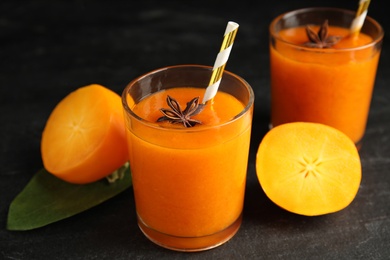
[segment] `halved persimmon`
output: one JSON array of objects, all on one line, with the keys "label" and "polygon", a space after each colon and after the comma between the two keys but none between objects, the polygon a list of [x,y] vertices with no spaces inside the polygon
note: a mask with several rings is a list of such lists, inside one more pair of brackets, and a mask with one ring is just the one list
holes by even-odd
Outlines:
[{"label": "halved persimmon", "polygon": [[257,177],[266,195],[277,205],[293,213],[310,216],[321,215],[336,212],[348,206],[356,196],[360,185],[362,173],[360,158],[356,147],[352,140],[339,130],[326,125],[315,123],[296,122],[280,125],[270,130],[262,140],[257,151],[256,164]]},{"label": "halved persimmon", "polygon": [[122,106],[120,96],[108,88],[96,84],[92,84],[78,89],[72,92],[59,102],[50,115],[47,121],[43,132],[41,142],[41,154],[44,166],[46,170],[61,179],[73,183],[81,184],[93,182],[103,178],[122,166],[128,160],[127,153],[127,145],[126,140]]}]

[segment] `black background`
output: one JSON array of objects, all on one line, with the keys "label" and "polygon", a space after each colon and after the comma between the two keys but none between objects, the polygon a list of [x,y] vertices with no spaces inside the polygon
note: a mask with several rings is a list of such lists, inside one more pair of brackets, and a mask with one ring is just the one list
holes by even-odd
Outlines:
[{"label": "black background", "polygon": [[[388,259],[390,255],[390,97],[389,79],[390,43],[385,37],[365,138],[360,152],[363,171],[363,179],[356,198],[349,207],[337,213],[316,217],[304,217],[287,212],[274,205],[264,194],[257,180],[254,163],[256,150],[268,127],[270,108],[268,39],[268,26],[272,18],[286,11],[311,6],[329,6],[357,10],[358,0],[334,1],[330,0],[300,1],[283,0],[265,1],[98,1],[21,1],[1,0],[0,5],[0,139],[0,259],[255,259]],[[5,229],[9,204],[42,166],[40,155],[40,140],[42,131],[49,114],[57,103],[74,89],[93,83],[101,84],[120,94],[130,80],[153,69],[175,64],[195,64],[212,65],[219,50],[226,24],[230,20],[240,23],[240,27],[226,69],[244,77],[252,86],[256,94],[251,148],[243,224],[236,236],[221,247],[199,253],[180,253],[161,248],[148,241],[137,227],[132,189],[127,190],[109,201],[68,219],[32,231],[12,232]],[[373,0],[368,15],[376,19],[387,31],[390,13],[384,8],[385,1]]]}]

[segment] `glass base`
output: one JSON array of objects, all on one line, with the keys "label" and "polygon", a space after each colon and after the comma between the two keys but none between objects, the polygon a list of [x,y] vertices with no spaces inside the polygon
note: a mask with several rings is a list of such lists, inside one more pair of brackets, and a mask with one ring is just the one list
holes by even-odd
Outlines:
[{"label": "glass base", "polygon": [[356,143],[355,144],[357,148],[358,151],[360,151],[362,146],[363,140],[363,138],[361,139]]},{"label": "glass base", "polygon": [[150,228],[138,217],[138,225],[141,230],[147,238],[156,244],[162,247],[172,250],[186,252],[195,252],[207,250],[217,247],[221,245],[229,240],[236,234],[240,227],[242,222],[242,213],[237,220],[231,225],[225,229],[219,232],[214,234],[201,237],[181,237],[169,235],[162,233]]}]

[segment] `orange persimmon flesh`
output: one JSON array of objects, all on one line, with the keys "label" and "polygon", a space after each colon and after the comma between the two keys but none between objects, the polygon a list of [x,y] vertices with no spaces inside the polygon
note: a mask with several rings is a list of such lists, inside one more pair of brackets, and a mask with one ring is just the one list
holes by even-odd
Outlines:
[{"label": "orange persimmon flesh", "polygon": [[61,179],[71,183],[82,184],[94,182],[105,177],[120,167],[128,160],[123,113],[120,96],[108,88],[95,84],[82,87],[72,92],[60,101],[51,113],[47,121],[42,135],[41,144],[41,154],[44,166],[47,171]]},{"label": "orange persimmon flesh", "polygon": [[265,135],[258,148],[256,159],[256,170],[258,179],[262,188],[271,201],[282,208],[291,212],[302,215],[311,216],[321,215],[336,212],[345,208],[354,200],[359,188],[362,174],[360,158],[356,147],[352,140],[339,130],[323,124],[315,123],[294,122],[280,125],[272,129]]}]

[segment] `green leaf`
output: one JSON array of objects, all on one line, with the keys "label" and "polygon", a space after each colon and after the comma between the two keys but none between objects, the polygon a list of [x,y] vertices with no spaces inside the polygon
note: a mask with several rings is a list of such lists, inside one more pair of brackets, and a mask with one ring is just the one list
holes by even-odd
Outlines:
[{"label": "green leaf", "polygon": [[11,203],[8,214],[7,225],[7,230],[29,230],[45,226],[49,224],[72,216],[95,206],[113,197],[127,189],[132,185],[128,162],[116,171],[111,174],[115,181],[103,179],[94,183],[79,185],[66,182],[57,178],[43,169],[37,172],[26,186],[15,198]]}]

